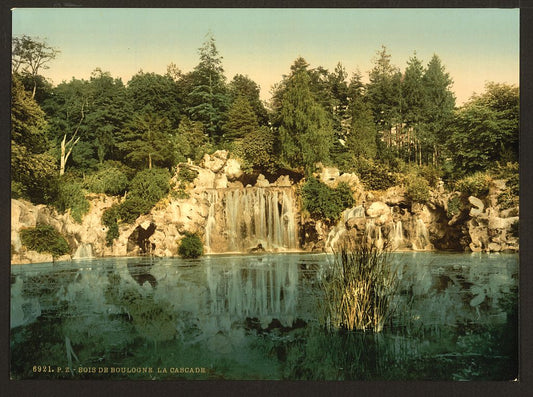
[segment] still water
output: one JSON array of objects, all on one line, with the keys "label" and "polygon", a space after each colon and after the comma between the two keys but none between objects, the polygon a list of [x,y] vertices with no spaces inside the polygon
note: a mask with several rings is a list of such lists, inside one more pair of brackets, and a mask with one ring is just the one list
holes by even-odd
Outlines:
[{"label": "still water", "polygon": [[400,287],[396,299],[394,316],[381,333],[326,330],[322,325],[323,299],[321,284],[325,268],[330,265],[331,257],[324,254],[276,254],[232,256],[207,256],[197,260],[132,258],[105,259],[13,266],[11,277],[11,379],[223,379],[398,380],[512,380],[518,376],[517,316],[518,254],[395,253],[390,256],[400,267]]}]

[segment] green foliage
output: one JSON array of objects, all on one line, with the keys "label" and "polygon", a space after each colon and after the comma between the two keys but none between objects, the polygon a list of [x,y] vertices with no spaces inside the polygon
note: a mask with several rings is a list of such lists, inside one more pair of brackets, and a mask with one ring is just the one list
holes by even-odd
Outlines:
[{"label": "green foliage", "polygon": [[60,179],[58,186],[58,194],[57,199],[54,204],[59,211],[64,212],[69,209],[74,220],[81,224],[83,215],[85,215],[89,210],[90,205],[85,196],[85,192],[81,182],[67,176]]},{"label": "green foliage", "polygon": [[457,111],[451,136],[448,142],[448,148],[453,157],[456,173],[471,173],[488,169],[496,162],[518,161],[519,120],[519,91],[517,87],[503,84],[488,83],[483,94],[472,97],[470,101]]},{"label": "green foliage", "polygon": [[125,154],[125,158],[131,161],[133,165],[139,167],[143,164],[151,169],[154,165],[169,167],[173,166],[176,162],[175,149],[175,140],[173,136],[173,131],[170,122],[167,118],[151,112],[147,112],[137,115],[126,125],[124,141],[117,145]]},{"label": "green foliage", "polygon": [[192,183],[194,180],[198,175],[198,171],[192,169],[185,166],[181,166],[179,169],[178,175],[178,179],[183,182]]},{"label": "green foliage", "polygon": [[366,188],[372,190],[385,190],[397,184],[398,180],[397,176],[384,164],[361,158],[355,160],[352,169],[356,174],[357,173],[361,181]]},{"label": "green foliage", "polygon": [[112,246],[114,239],[118,238],[119,236],[118,222],[119,212],[120,206],[115,204],[108,208],[103,212],[102,217],[102,224],[108,228],[106,235],[106,242],[107,246]]},{"label": "green foliage", "polygon": [[152,206],[162,198],[167,195],[170,189],[170,173],[165,169],[152,168],[144,170],[137,173],[131,182],[128,195],[128,199],[133,198],[138,198]]},{"label": "green foliage", "polygon": [[195,234],[189,233],[185,233],[185,237],[183,237],[180,243],[178,250],[178,254],[184,258],[196,258],[203,255],[203,245],[201,240],[199,236]]},{"label": "green foliage", "polygon": [[87,187],[91,192],[98,193],[104,193],[110,195],[120,195],[124,193],[128,184],[128,179],[125,173],[115,166],[110,166],[104,165],[94,174],[87,176],[85,183]]},{"label": "green foliage", "polygon": [[34,228],[22,229],[20,233],[22,244],[31,250],[34,250],[40,253],[51,253],[54,259],[69,252],[69,245],[63,236],[51,226],[47,225],[38,225]]},{"label": "green foliage", "polygon": [[375,124],[373,123],[372,112],[364,102],[359,97],[350,104],[352,115],[351,130],[346,140],[346,145],[349,151],[353,156],[357,157],[361,156],[370,159],[374,158],[377,153],[376,137],[377,133]]},{"label": "green foliage", "polygon": [[451,219],[452,218],[460,212],[461,208],[461,202],[460,197],[456,196],[454,196],[448,201],[447,206],[447,217]]},{"label": "green foliage", "polygon": [[351,207],[354,203],[353,195],[350,188],[347,184],[342,183],[335,189],[329,187],[313,177],[309,177],[302,187],[303,208],[306,210],[315,218],[333,221],[337,220],[344,209]]},{"label": "green foliage", "polygon": [[260,172],[269,173],[275,173],[278,167],[277,162],[277,157],[275,154],[275,137],[273,132],[268,126],[263,126],[258,129],[251,131],[245,135],[242,141],[242,147],[243,155],[246,165],[249,165]]},{"label": "green foliage", "polygon": [[175,141],[175,145],[177,152],[177,160],[184,163],[188,157],[189,158],[197,163],[201,160],[204,154],[212,151],[212,146],[208,140],[207,136],[204,132],[204,127],[202,123],[198,121],[192,121],[187,117],[183,117],[180,122],[177,135]]},{"label": "green foliage", "polygon": [[118,213],[120,221],[121,221],[127,224],[132,224],[141,215],[146,214],[150,211],[153,206],[151,203],[139,197],[132,197],[128,198],[120,205]]},{"label": "green foliage", "polygon": [[224,138],[229,140],[242,139],[247,134],[259,128],[257,117],[248,100],[248,99],[243,96],[238,96],[230,107],[227,113],[227,119],[223,126]]},{"label": "green foliage", "polygon": [[[294,169],[302,169],[307,173],[311,173],[317,162],[327,162],[332,144],[334,134],[330,117],[320,105],[311,90],[311,78],[305,67],[294,64],[293,73],[286,82],[286,88],[282,96],[281,107],[278,114],[277,121],[279,128],[280,159],[287,166]],[[296,60],[301,62],[305,60]]]},{"label": "green foliage", "polygon": [[488,173],[482,172],[477,172],[474,174],[463,178],[456,182],[455,189],[469,196],[471,195],[480,198],[486,196],[488,193],[490,185],[492,181],[492,177]]},{"label": "green foliage", "polygon": [[424,203],[428,201],[430,197],[429,183],[425,178],[415,175],[409,174],[406,179],[406,194],[412,201],[417,202]]}]

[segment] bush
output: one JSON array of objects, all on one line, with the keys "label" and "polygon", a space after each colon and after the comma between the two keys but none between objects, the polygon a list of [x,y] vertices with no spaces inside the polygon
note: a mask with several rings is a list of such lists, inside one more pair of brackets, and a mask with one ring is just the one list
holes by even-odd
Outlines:
[{"label": "bush", "polygon": [[350,187],[344,183],[339,184],[338,189],[333,189],[322,183],[315,178],[311,177],[305,183],[302,188],[303,208],[309,212],[311,216],[320,219],[327,219],[331,221],[336,221],[339,217],[342,211],[354,205],[354,201]]},{"label": "bush", "polygon": [[68,178],[60,179],[58,187],[58,196],[54,204],[59,211],[64,212],[70,208],[72,217],[76,222],[81,223],[83,215],[89,211],[90,206],[88,201],[85,197],[85,192],[80,182],[67,177]]},{"label": "bush", "polygon": [[118,221],[119,213],[119,205],[115,204],[109,208],[104,211],[102,215],[102,221],[103,225],[107,227],[108,229],[106,233],[106,242],[107,246],[112,246],[113,240],[119,237]]},{"label": "bush", "polygon": [[382,163],[374,163],[373,161],[360,158],[355,161],[352,169],[359,177],[364,186],[368,189],[373,190],[385,190],[397,184],[398,182],[397,175]]},{"label": "bush", "polygon": [[406,191],[407,195],[412,201],[417,202],[424,203],[428,201],[430,197],[430,193],[428,181],[422,177],[414,175],[408,175],[406,181]]},{"label": "bush", "polygon": [[455,196],[448,201],[447,208],[447,217],[451,219],[452,218],[460,212],[461,206],[461,201],[459,197]]},{"label": "bush", "polygon": [[150,211],[153,206],[153,204],[138,197],[127,198],[119,207],[118,210],[118,218],[123,222],[129,224],[134,223],[137,218],[142,214],[146,214]]},{"label": "bush", "polygon": [[51,226],[47,225],[38,225],[34,228],[22,229],[20,233],[22,244],[28,248],[28,249],[36,251],[40,253],[51,253],[54,259],[69,252],[70,248],[67,242],[63,236]]},{"label": "bush", "polygon": [[194,170],[191,169],[185,166],[181,166],[179,170],[178,175],[178,179],[183,182],[192,183],[194,180],[198,175],[198,171]]},{"label": "bush", "polygon": [[96,193],[104,193],[110,195],[120,195],[124,193],[128,183],[128,179],[125,173],[116,167],[103,167],[97,172],[87,177],[86,184],[89,191]]},{"label": "bush", "polygon": [[170,173],[165,169],[152,168],[154,169],[148,169],[138,172],[130,183],[129,196],[127,197],[137,198],[147,203],[152,207],[154,205],[162,198],[167,195],[170,189]]},{"label": "bush", "polygon": [[471,195],[477,197],[485,197],[488,193],[490,184],[492,180],[491,176],[487,173],[482,172],[478,172],[474,174],[466,177],[456,182],[455,189],[469,196]]},{"label": "bush", "polygon": [[201,240],[199,236],[195,234],[185,232],[185,236],[181,241],[178,250],[179,255],[184,258],[196,258],[203,255],[203,245]]}]

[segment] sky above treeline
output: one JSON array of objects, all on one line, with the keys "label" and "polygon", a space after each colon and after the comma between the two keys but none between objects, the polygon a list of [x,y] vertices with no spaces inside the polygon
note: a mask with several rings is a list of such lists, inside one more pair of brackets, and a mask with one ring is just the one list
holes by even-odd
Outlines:
[{"label": "sky above treeline", "polygon": [[43,39],[61,52],[42,73],[56,85],[72,78],[87,79],[97,67],[126,82],[139,71],[165,74],[167,65],[174,62],[184,74],[190,71],[199,63],[198,50],[209,31],[214,35],[228,82],[236,74],[247,75],[261,86],[261,98],[268,101],[273,84],[280,82],[296,58],[301,56],[313,67],[322,66],[332,72],[339,61],[350,75],[358,69],[366,80],[381,45],[387,46],[392,62],[403,71],[413,52],[426,65],[434,54],[438,55],[454,81],[453,90],[460,106],[475,92],[482,93],[486,82],[491,81],[519,85],[519,9],[513,9],[104,9],[17,8],[12,11],[13,35],[26,35]]}]

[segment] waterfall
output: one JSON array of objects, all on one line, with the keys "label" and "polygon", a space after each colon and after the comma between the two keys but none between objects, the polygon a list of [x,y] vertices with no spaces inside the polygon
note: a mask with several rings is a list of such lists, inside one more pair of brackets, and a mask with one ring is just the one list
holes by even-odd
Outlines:
[{"label": "waterfall", "polygon": [[396,221],[398,222],[393,223],[393,226],[389,239],[391,243],[391,248],[394,250],[400,248],[404,243],[403,228],[401,220]]},{"label": "waterfall", "polygon": [[413,239],[412,246],[413,250],[423,250],[434,249],[430,241],[428,232],[426,227],[423,221],[419,217],[415,223],[415,238]]},{"label": "waterfall", "polygon": [[73,259],[88,259],[93,257],[93,254],[92,245],[90,244],[81,243],[78,247],[74,255],[73,254]]},{"label": "waterfall", "polygon": [[206,192],[206,198],[209,204],[209,211],[207,219],[205,232],[206,248],[207,252],[246,252],[260,246],[263,250],[276,251],[284,251],[298,249],[298,235],[294,194],[291,188],[283,188],[255,187],[242,189],[213,189]]},{"label": "waterfall", "polygon": [[366,230],[368,238],[370,238],[375,244],[378,249],[382,249],[384,247],[384,243],[382,231],[382,227],[380,226],[375,225],[375,223],[374,219],[369,219],[366,224]]},{"label": "waterfall", "polygon": [[365,209],[362,205],[350,208],[343,211],[341,218],[337,224],[331,230],[328,235],[326,240],[325,245],[326,250],[330,252],[334,250],[338,242],[343,235],[346,231],[346,222],[353,218],[365,218]]}]

